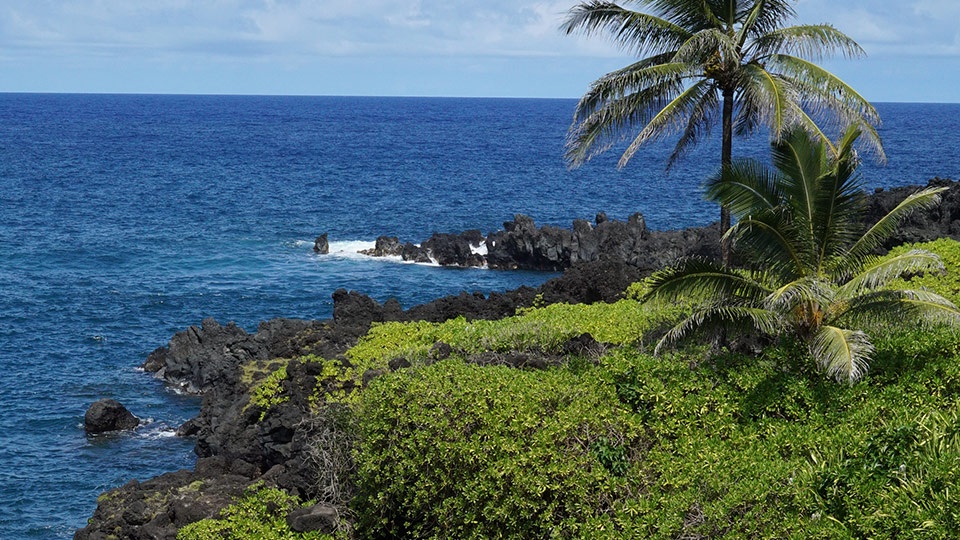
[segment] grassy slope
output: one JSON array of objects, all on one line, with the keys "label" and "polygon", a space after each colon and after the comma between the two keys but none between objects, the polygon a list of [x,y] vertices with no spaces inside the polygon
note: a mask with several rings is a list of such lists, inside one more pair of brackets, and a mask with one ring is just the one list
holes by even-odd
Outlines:
[{"label": "grassy slope", "polygon": [[[347,388],[325,397],[348,402],[358,418],[356,537],[475,538],[507,537],[522,538],[950,538],[960,527],[957,487],[960,483],[960,338],[953,330],[913,326],[873,331],[877,351],[868,376],[855,386],[835,384],[816,372],[804,352],[788,342],[767,349],[760,358],[729,354],[706,358],[701,348],[653,358],[642,337],[678,308],[647,309],[627,299],[611,306],[547,306],[502,321],[392,324],[378,326],[349,353],[351,369],[326,360],[330,368],[321,388]],[[558,350],[566,340],[584,332],[615,346],[601,357],[571,358],[564,364],[539,371],[467,364],[463,359],[483,351]],[[960,243],[942,240],[922,246],[940,254],[950,270],[947,275],[916,277],[910,287],[927,286],[957,302],[960,290]],[[349,392],[350,383],[401,355],[414,366],[380,377],[361,392]],[[432,363],[430,349],[439,340],[452,345],[453,356]],[[274,538],[298,538],[279,529]]]}]

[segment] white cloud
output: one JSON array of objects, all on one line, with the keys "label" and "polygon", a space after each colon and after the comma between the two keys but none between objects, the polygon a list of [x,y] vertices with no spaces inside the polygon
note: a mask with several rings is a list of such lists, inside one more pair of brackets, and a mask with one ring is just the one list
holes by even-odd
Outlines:
[{"label": "white cloud", "polygon": [[[116,70],[118,80],[125,76],[122,66],[134,66],[146,73],[185,73],[219,82],[224,73],[267,73],[271,65],[299,75],[311,66],[329,79],[350,79],[350,70],[384,71],[386,65],[401,92],[404,76],[424,78],[413,71],[443,65],[478,73],[495,73],[520,81],[536,64],[542,76],[551,72],[583,86],[598,75],[627,63],[630,57],[601,36],[563,35],[559,27],[576,0],[27,0],[1,0],[0,11],[0,68],[7,80],[26,80],[25,72],[39,73],[40,66],[55,66],[39,78],[57,81],[60,73],[85,63],[102,71],[86,70],[104,77]],[[938,56],[948,66],[960,53],[960,0],[797,0],[798,23],[829,22],[858,41],[871,57],[896,70],[899,57]],[[335,65],[337,71],[318,69],[317,65]]]},{"label": "white cloud", "polygon": [[220,54],[251,55],[358,55],[373,54],[403,56],[446,55],[503,56],[612,55],[615,49],[599,39],[585,39],[561,35],[559,27],[572,2],[560,0],[491,0],[484,2],[458,2],[446,0],[92,0],[5,0],[6,6],[0,9],[0,47],[46,51],[69,49],[70,54],[114,52],[119,55],[145,51],[202,55],[211,44]]},{"label": "white cloud", "polygon": [[960,54],[957,45],[957,36],[960,31],[960,3],[956,0],[920,0],[906,1],[884,0],[849,0],[841,3],[830,0],[801,0],[796,8],[803,23],[829,22],[859,42],[871,55],[878,54],[885,56],[948,55]]}]

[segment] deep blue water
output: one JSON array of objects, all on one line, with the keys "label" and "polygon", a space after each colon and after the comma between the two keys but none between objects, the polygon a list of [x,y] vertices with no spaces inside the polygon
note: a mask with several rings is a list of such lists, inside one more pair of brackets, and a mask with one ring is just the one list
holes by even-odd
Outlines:
[{"label": "deep blue water", "polygon": [[[327,231],[335,249],[348,249],[386,233],[417,242],[436,232],[497,229],[519,211],[539,222],[566,225],[576,218],[592,219],[599,209],[620,220],[639,210],[652,228],[671,228],[707,224],[715,219],[716,209],[700,200],[699,183],[714,169],[719,144],[709,143],[664,175],[667,146],[641,151],[624,171],[615,170],[616,155],[604,156],[571,173],[562,162],[563,142],[575,100],[298,97],[130,96],[0,94],[0,465],[0,531],[7,538],[68,538],[92,514],[98,493],[126,482],[193,465],[192,442],[171,437],[172,429],[198,412],[198,400],[173,394],[136,368],[151,350],[166,343],[172,334],[209,316],[253,330],[259,321],[275,317],[329,318],[332,292],[340,287],[363,291],[382,301],[392,296],[407,306],[463,290],[490,292],[544,281],[543,274],[444,269],[343,255],[314,256],[311,239]],[[880,104],[889,163],[882,168],[869,161],[863,167],[869,187],[919,184],[934,176],[960,178],[960,105]],[[151,422],[131,433],[88,439],[81,428],[85,407],[101,397],[114,397]],[[735,153],[762,156],[767,146],[762,137],[736,142]]]}]

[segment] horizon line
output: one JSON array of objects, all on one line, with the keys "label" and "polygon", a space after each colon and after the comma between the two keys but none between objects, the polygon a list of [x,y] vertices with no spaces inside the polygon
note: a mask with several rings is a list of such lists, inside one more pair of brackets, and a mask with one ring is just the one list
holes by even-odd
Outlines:
[{"label": "horizon line", "polygon": [[[43,95],[84,96],[150,96],[161,97],[165,96],[198,97],[282,97],[305,98],[335,98],[410,99],[475,99],[479,100],[490,99],[519,100],[579,100],[580,96],[571,97],[543,96],[486,96],[464,95],[439,95],[423,94],[419,95],[393,94],[341,94],[255,93],[189,92],[122,92],[80,91],[73,92],[51,91],[6,91],[0,90],[0,95]],[[920,101],[870,101],[876,104],[910,104],[953,105],[960,104],[960,102]]]}]

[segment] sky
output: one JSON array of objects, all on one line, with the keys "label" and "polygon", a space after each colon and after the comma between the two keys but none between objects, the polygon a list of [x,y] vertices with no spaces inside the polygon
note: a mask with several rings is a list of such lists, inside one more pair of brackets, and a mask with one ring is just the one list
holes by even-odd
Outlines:
[{"label": "sky", "polygon": [[[0,5],[0,92],[50,92],[427,96],[579,98],[593,80],[630,62],[633,58],[600,37],[566,36],[558,29],[573,0],[1,0]],[[960,0],[797,0],[795,24],[829,22],[854,39],[868,52],[865,59],[830,59],[821,63],[874,102],[960,102]]]}]

